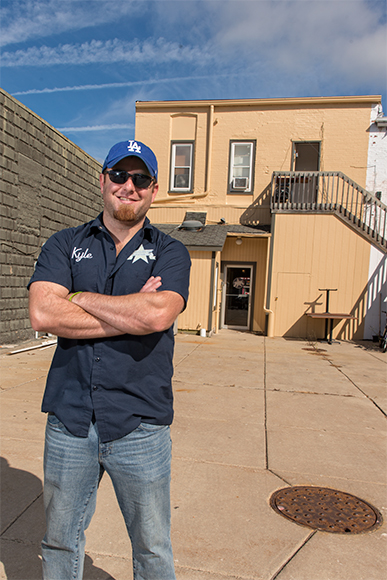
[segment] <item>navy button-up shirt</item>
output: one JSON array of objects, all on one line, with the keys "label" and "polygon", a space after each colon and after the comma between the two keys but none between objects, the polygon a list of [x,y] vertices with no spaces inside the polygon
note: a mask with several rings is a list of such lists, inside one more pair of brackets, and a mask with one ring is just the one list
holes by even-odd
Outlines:
[{"label": "navy button-up shirt", "polygon": [[[171,382],[173,371],[172,359],[174,342],[173,329],[142,336],[127,334],[110,338],[77,340],[58,337],[58,344],[48,376],[42,407],[42,412],[53,412],[72,434],[86,438],[94,410],[102,443],[120,438],[137,428],[141,421],[162,425],[171,424],[173,417],[173,399]],[[139,292],[150,276],[162,276],[161,291],[176,291],[187,301],[188,297],[190,258],[184,245],[153,227],[147,218],[143,227],[116,256],[115,244],[104,226],[101,215],[93,221],[78,227],[63,230],[55,234],[44,244],[29,285],[37,280],[60,284],[71,292],[84,291],[109,295],[124,295]]]}]

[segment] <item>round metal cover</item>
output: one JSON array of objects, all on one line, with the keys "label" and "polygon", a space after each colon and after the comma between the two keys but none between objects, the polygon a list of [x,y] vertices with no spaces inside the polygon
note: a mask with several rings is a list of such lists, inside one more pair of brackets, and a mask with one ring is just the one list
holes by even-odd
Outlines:
[{"label": "round metal cover", "polygon": [[278,490],[271,495],[270,504],[275,511],[284,517],[296,523],[313,529],[335,533],[348,533],[355,534],[369,531],[379,526],[382,522],[382,516],[373,506],[361,499],[350,494],[333,489],[318,487],[295,486]]}]

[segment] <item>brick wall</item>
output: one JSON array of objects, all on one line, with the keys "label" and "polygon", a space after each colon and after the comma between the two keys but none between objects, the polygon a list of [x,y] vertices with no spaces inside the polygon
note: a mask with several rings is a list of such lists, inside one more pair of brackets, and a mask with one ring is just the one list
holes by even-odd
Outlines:
[{"label": "brick wall", "polygon": [[1,197],[0,212],[0,267],[1,283],[0,306],[0,344],[33,338],[34,334],[28,318],[28,292],[26,288],[41,247],[51,234],[66,227],[74,226],[94,218],[102,209],[98,177],[101,168],[100,164],[22,104],[0,89],[0,193]]}]

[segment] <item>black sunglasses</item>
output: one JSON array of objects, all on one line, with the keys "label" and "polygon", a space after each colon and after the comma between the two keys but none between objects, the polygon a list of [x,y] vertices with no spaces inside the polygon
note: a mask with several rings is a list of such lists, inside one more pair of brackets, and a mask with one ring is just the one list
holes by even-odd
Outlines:
[{"label": "black sunglasses", "polygon": [[137,173],[131,174],[124,170],[108,170],[107,173],[111,181],[116,184],[123,184],[127,182],[130,177],[134,186],[134,187],[143,188],[149,188],[152,182],[154,182],[154,178],[144,174]]}]

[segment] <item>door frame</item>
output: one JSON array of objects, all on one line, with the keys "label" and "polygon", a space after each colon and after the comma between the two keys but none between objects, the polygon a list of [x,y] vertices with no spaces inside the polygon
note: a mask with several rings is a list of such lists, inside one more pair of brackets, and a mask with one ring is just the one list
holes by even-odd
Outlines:
[{"label": "door frame", "polygon": [[[221,263],[221,282],[222,286],[220,312],[220,321],[219,328],[227,328],[237,330],[251,331],[252,323],[254,310],[255,292],[256,268],[256,262],[223,261]],[[250,280],[250,287],[248,307],[247,324],[246,326],[229,325],[225,324],[226,291],[227,287],[227,268],[249,268],[251,273]]]}]

